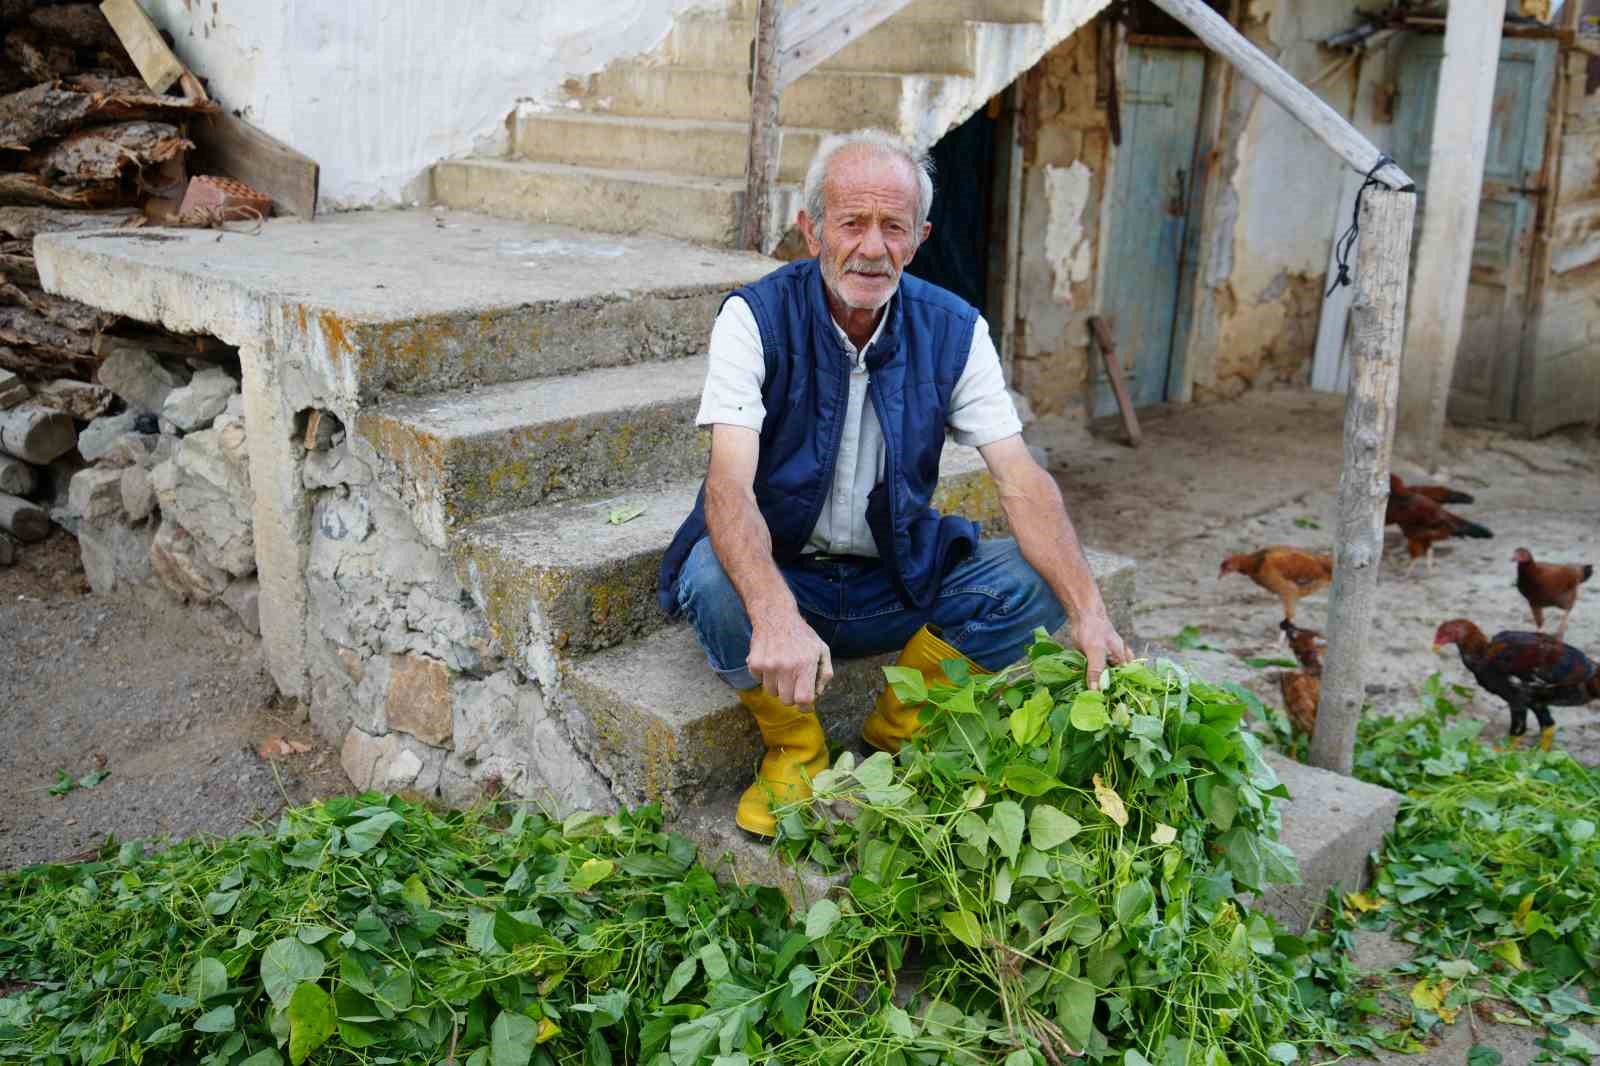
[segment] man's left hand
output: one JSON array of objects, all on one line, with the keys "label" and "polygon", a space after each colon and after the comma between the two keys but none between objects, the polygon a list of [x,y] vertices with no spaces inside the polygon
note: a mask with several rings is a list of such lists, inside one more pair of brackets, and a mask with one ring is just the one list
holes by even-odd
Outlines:
[{"label": "man's left hand", "polygon": [[1131,651],[1115,629],[1107,615],[1102,610],[1074,618],[1071,625],[1073,643],[1087,657],[1086,684],[1090,690],[1100,690],[1102,676],[1108,663],[1116,665],[1131,661],[1133,657]]}]

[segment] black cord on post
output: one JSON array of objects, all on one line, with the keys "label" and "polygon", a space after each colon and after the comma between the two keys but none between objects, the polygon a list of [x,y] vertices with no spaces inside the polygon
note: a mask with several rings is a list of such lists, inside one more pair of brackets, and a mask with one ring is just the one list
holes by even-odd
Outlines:
[{"label": "black cord on post", "polygon": [[1385,185],[1376,176],[1378,172],[1396,160],[1386,154],[1381,154],[1367,174],[1357,194],[1351,223],[1347,229],[1337,240],[1335,250],[1337,273],[1325,296],[1329,296],[1339,287],[1352,284],[1349,269],[1349,257],[1356,245],[1359,235],[1359,216],[1362,197],[1369,188]]}]

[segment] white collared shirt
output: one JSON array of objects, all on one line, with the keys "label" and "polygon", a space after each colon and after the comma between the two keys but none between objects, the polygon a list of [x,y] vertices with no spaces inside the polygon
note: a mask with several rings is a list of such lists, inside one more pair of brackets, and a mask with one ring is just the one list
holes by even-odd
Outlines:
[{"label": "white collared shirt", "polygon": [[[829,319],[851,363],[847,407],[830,496],[823,507],[805,548],[809,551],[877,557],[879,553],[866,522],[867,495],[881,479],[886,451],[876,411],[866,397],[869,378],[864,357],[881,333],[886,313],[866,345],[857,350],[838,323]],[[707,375],[696,425],[730,424],[760,432],[766,414],[762,398],[765,368],[759,329],[747,302],[736,296],[726,300],[711,332]],[[946,422],[956,443],[976,448],[1020,433],[1022,428],[1006,386],[999,358],[984,319],[976,321],[968,361],[952,393]]]}]

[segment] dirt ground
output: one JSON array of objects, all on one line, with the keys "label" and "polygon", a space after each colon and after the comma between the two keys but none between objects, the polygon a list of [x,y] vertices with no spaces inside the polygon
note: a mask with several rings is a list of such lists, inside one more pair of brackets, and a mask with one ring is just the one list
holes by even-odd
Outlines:
[{"label": "dirt ground", "polygon": [[[1217,576],[1224,556],[1276,543],[1331,551],[1342,435],[1342,397],[1277,389],[1253,393],[1230,404],[1180,409],[1144,420],[1144,443],[1138,450],[1079,431],[1040,426],[1029,436],[1046,449],[1084,543],[1134,557],[1138,562],[1137,635],[1167,644],[1187,625],[1216,650],[1182,653],[1201,677],[1242,683],[1280,707],[1276,668],[1252,669],[1243,659],[1279,657],[1279,601],[1241,575]],[[1471,493],[1477,500],[1454,509],[1495,533],[1491,540],[1451,540],[1438,547],[1434,573],[1421,564],[1408,576],[1406,550],[1397,529],[1389,528],[1369,649],[1368,694],[1374,707],[1396,714],[1415,709],[1422,683],[1435,671],[1451,682],[1474,686],[1453,647],[1435,657],[1430,642],[1440,621],[1467,616],[1490,635],[1502,629],[1533,629],[1531,616],[1515,585],[1514,549],[1526,546],[1540,561],[1600,563],[1600,437],[1580,429],[1530,442],[1487,429],[1451,428],[1434,474],[1398,457],[1395,471],[1413,483],[1444,483]],[[1600,704],[1555,709],[1557,742],[1587,765],[1600,766]],[[1600,576],[1583,588],[1565,639],[1594,657],[1600,656]],[[1484,738],[1503,740],[1509,720],[1503,702],[1475,688],[1463,712],[1485,721]],[[1302,600],[1295,619],[1301,626],[1324,629],[1329,592]]]},{"label": "dirt ground", "polygon": [[[299,802],[348,788],[335,753],[316,743],[298,706],[280,703],[262,664],[259,641],[232,625],[232,631],[173,603],[89,594],[74,538],[57,528],[46,542],[22,546],[16,566],[0,570],[0,869],[81,855],[113,833],[120,838],[232,833],[279,809],[286,798]],[[265,762],[254,749],[271,734],[313,741],[312,751]],[[53,796],[50,790],[62,770],[77,782],[101,769],[107,775],[96,784]]]}]

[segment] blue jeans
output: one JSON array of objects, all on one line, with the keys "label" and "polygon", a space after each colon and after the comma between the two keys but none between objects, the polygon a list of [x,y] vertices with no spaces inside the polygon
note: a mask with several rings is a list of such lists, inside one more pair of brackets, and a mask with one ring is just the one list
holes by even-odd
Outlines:
[{"label": "blue jeans", "polygon": [[[931,624],[944,639],[985,670],[999,670],[1022,656],[1037,626],[1053,632],[1065,621],[1065,612],[1053,592],[1023,558],[1013,538],[982,540],[975,553],[946,574],[939,596],[927,611],[910,610],[900,601],[887,570],[878,560],[854,558],[802,560],[780,567],[803,617],[838,659],[862,657],[900,650],[920,627]],[[707,537],[694,546],[679,575],[678,603],[694,628],[714,670],[735,689],[745,690],[760,684],[746,668],[752,628],[741,599],[723,569]]]}]

